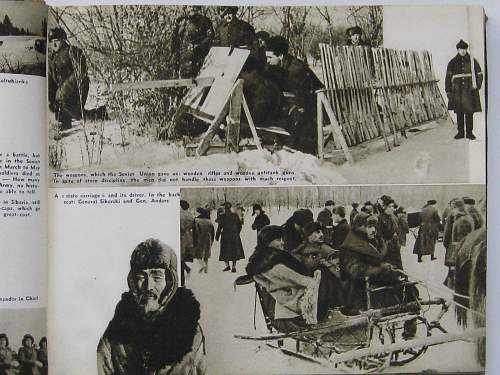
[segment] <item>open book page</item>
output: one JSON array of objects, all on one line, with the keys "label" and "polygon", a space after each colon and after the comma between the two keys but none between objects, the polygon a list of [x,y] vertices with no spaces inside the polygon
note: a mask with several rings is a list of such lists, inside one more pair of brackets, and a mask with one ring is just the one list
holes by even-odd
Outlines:
[{"label": "open book page", "polygon": [[46,51],[47,7],[43,3],[8,1],[0,3],[0,102],[1,124],[0,148],[0,265],[2,280],[0,288],[0,370],[10,374],[32,367],[27,361],[32,361],[36,368],[42,371],[47,369],[46,337],[47,280],[47,199],[46,106]]},{"label": "open book page", "polygon": [[345,372],[480,372],[485,368],[486,244],[486,130],[484,9],[478,6],[310,6],[290,7],[127,5],[50,7],[48,22],[48,61],[49,271],[49,324],[51,374],[299,374]]}]

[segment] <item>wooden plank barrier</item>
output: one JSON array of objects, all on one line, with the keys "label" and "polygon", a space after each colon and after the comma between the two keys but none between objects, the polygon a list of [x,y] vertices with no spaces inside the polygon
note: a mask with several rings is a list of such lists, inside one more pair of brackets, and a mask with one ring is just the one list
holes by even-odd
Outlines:
[{"label": "wooden plank barrier", "polygon": [[[393,146],[398,146],[400,142],[399,136],[407,129],[448,116],[447,108],[438,87],[432,64],[432,55],[427,51],[397,50],[393,49],[344,46],[334,46],[320,43],[323,79],[325,86],[324,96],[334,113],[348,148],[382,136],[388,151],[391,147],[389,137],[392,137]],[[336,150],[340,146],[333,133]],[[320,158],[324,153],[322,146],[319,151]]]}]

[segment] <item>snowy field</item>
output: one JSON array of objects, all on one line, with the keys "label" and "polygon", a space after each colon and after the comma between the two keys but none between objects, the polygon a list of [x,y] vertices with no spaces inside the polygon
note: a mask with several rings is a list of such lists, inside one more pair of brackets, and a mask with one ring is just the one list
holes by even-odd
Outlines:
[{"label": "snowy field", "polygon": [[[174,142],[153,141],[127,132],[126,139],[127,144],[124,148],[119,125],[113,122],[106,122],[103,131],[104,144],[103,144],[100,163],[92,163],[90,170],[109,171],[113,170],[130,171],[146,170],[193,171],[223,170],[244,171],[254,171],[274,169],[295,172],[296,184],[375,184],[398,183],[441,183],[484,182],[481,178],[472,181],[469,169],[469,161],[472,143],[467,140],[453,140],[457,128],[447,121],[437,123],[430,129],[401,140],[401,145],[387,152],[383,149],[363,149],[357,154],[353,166],[346,163],[336,164],[329,161],[321,161],[313,156],[298,152],[280,151],[273,154],[267,151],[245,151],[238,154],[213,154],[199,158],[187,157],[183,146]],[[60,141],[66,153],[61,166],[63,170],[75,171],[88,169],[88,157],[83,132],[77,128]],[[481,129],[477,132],[478,138],[474,143],[474,152],[481,155],[486,143]],[[92,161],[98,160],[98,155],[95,150]],[[92,131],[92,127],[88,127],[87,134]]]},{"label": "snowy field", "polygon": [[34,46],[37,39],[44,39],[43,37],[37,36],[0,36],[0,72],[7,73],[15,73],[30,74],[45,75],[45,67],[46,55],[35,50]]},{"label": "snowy field", "polygon": [[[218,375],[231,374],[323,374],[338,371],[332,368],[329,369],[282,354],[263,343],[252,341],[245,341],[234,338],[234,334],[264,334],[268,333],[258,302],[256,313],[256,331],[253,327],[253,318],[255,291],[253,285],[239,286],[235,292],[232,281],[244,273],[244,267],[256,244],[256,233],[250,229],[253,221],[250,209],[246,214],[241,236],[244,247],[246,259],[238,263],[236,274],[222,271],[224,264],[218,261],[219,251],[219,242],[213,244],[208,274],[198,274],[199,265],[193,263],[192,271],[187,280],[187,287],[192,289],[202,306],[202,325],[206,338],[209,373]],[[433,371],[445,372],[466,371],[480,371],[475,358],[475,344],[468,342],[455,342],[432,347],[420,358],[402,367],[395,367],[385,370],[389,373]],[[444,249],[441,243],[437,243],[436,252],[437,260],[432,262],[425,256],[423,263],[417,263],[416,256],[412,254],[414,238],[411,232],[407,237],[408,243],[406,248],[402,249],[402,255],[405,271],[419,279],[441,286],[447,272],[444,262]],[[292,213],[294,209],[280,209],[271,209],[267,212],[273,224],[283,224]],[[459,332],[463,329],[458,327],[454,318],[453,306],[442,320],[443,326],[451,332]],[[421,289],[420,293],[423,298],[435,296],[434,291]],[[425,314],[432,319],[437,313],[437,309],[432,309]],[[443,286],[441,296],[450,297],[449,293]],[[315,218],[320,209],[315,209]]]}]

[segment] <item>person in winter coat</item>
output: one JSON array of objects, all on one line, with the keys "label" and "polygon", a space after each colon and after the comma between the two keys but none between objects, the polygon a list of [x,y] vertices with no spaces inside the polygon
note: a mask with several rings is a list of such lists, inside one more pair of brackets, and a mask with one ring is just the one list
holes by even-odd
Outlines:
[{"label": "person in winter coat", "polygon": [[332,298],[336,290],[332,286],[333,275],[327,271],[309,267],[285,250],[283,239],[284,230],[282,226],[270,225],[265,227],[259,232],[257,246],[254,252],[250,257],[245,271],[276,300],[273,317],[278,320],[291,320],[297,324],[315,324],[326,318],[328,308],[336,307],[340,302]]},{"label": "person in winter coat", "polygon": [[[239,216],[234,212],[233,212],[231,203],[227,202],[224,204],[225,212],[218,217],[218,225],[215,238],[218,242],[220,239],[220,253],[219,260],[225,262],[225,267],[222,272],[230,271],[234,273],[236,272],[236,265],[238,260],[245,258],[244,252],[240,236],[240,234],[242,227],[242,223]],[[230,260],[233,263],[231,268],[229,264]]]},{"label": "person in winter coat", "polygon": [[335,204],[333,200],[326,200],[324,209],[319,212],[317,218],[317,222],[321,223],[323,233],[325,237],[325,242],[331,244],[332,240],[333,230],[333,211],[335,207]]},{"label": "person in winter coat", "polygon": [[381,238],[385,241],[387,248],[387,255],[383,260],[391,264],[398,269],[403,269],[401,257],[401,248],[399,238],[399,229],[397,219],[394,213],[394,208],[395,202],[389,195],[383,195],[378,201],[378,221],[377,232]]},{"label": "person in winter coat", "polygon": [[331,246],[335,249],[340,249],[340,245],[341,246],[350,230],[350,226],[345,218],[346,214],[344,206],[336,206],[333,212],[333,218],[334,224],[332,238]]},{"label": "person in winter coat", "polygon": [[43,366],[40,370],[41,375],[48,375],[48,352],[47,343],[47,339],[45,336],[40,339],[39,344],[39,348],[37,349],[37,353],[39,361],[42,362]]},{"label": "person in winter coat", "polygon": [[290,93],[294,95],[293,104],[289,111],[290,123],[287,129],[291,135],[293,147],[300,151],[312,154],[316,153],[317,140],[316,121],[316,91],[324,87],[323,85],[306,63],[289,54],[289,43],[283,36],[273,36],[268,40],[266,54],[268,66],[272,67],[274,72],[280,72],[281,78],[276,80],[281,82],[282,91]]},{"label": "person in winter coat", "polygon": [[473,220],[474,224],[474,230],[476,230],[484,226],[484,220],[482,215],[477,209],[475,206],[476,203],[474,199],[469,197],[463,197],[464,205],[466,213],[470,215]]},{"label": "person in winter coat", "polygon": [[177,18],[171,41],[171,49],[176,57],[172,60],[176,65],[175,69],[181,78],[193,78],[197,77],[205,58],[209,51],[215,33],[210,19],[200,13],[202,6],[186,5],[185,8],[186,14]]},{"label": "person in winter coat", "polygon": [[99,375],[183,375],[187,374],[202,375],[207,374],[206,361],[205,340],[199,323],[200,315],[200,306],[190,289],[178,287],[177,262],[174,250],[157,239],[148,239],[139,244],[133,251],[130,262],[130,271],[127,277],[129,290],[123,294],[116,307],[114,315],[99,342],[97,349],[97,367]]},{"label": "person in winter coat", "polygon": [[346,30],[346,34],[348,38],[348,40],[346,45],[355,47],[358,46],[363,46],[370,47],[370,44],[368,43],[362,38],[363,34],[363,30],[358,26],[354,26],[352,27],[351,27]]},{"label": "person in winter coat", "polygon": [[400,206],[396,209],[395,214],[398,220],[399,235],[400,245],[402,247],[406,247],[406,238],[409,231],[408,219],[408,215],[404,207]]},{"label": "person in winter coat", "polygon": [[443,244],[446,250],[445,261],[445,265],[449,267],[448,275],[444,283],[447,286],[451,289],[454,289],[455,270],[457,251],[457,244],[468,234],[474,230],[474,222],[471,216],[466,213],[463,199],[457,199],[454,203],[454,208],[451,215],[447,219],[444,232]]},{"label": "person in winter coat", "polygon": [[270,224],[270,219],[259,204],[254,204],[252,210],[252,216],[256,216],[252,225],[252,230],[256,230],[257,232],[257,237],[259,232],[263,227],[264,227]]},{"label": "person in winter coat", "polygon": [[208,260],[211,255],[211,247],[215,238],[215,230],[210,217],[210,211],[207,209],[199,207],[197,210],[199,214],[194,221],[194,252],[193,257],[199,260],[200,264],[199,272],[208,273]]},{"label": "person in winter coat", "polygon": [[285,249],[287,251],[291,251],[297,247],[302,243],[304,234],[304,229],[307,224],[313,221],[313,213],[308,209],[297,209],[293,214],[285,223],[283,226],[284,228],[284,232],[283,237]]},{"label": "person in winter coat", "polygon": [[358,206],[359,208],[359,204],[355,202],[354,201],[351,205],[352,207],[352,211],[351,209],[349,224],[353,225],[351,224],[353,223],[355,216],[359,213]]},{"label": "person in winter coat", "polygon": [[190,207],[189,203],[184,200],[180,200],[180,233],[181,255],[181,286],[185,286],[185,273],[189,274],[191,270],[189,266],[185,263],[189,262],[193,262],[193,251],[194,243],[193,239],[194,223],[194,216],[188,211]]},{"label": "person in winter coat", "polygon": [[[457,55],[448,63],[447,68],[445,82],[445,88],[448,98],[448,109],[455,111],[457,118],[457,133],[454,139],[461,139],[465,137],[472,140],[476,139],[473,133],[473,113],[482,111],[479,93],[483,80],[483,75],[479,64],[476,59],[472,58],[468,52],[468,44],[461,39],[456,45],[457,51]],[[465,134],[464,131],[464,122],[465,124]]]},{"label": "person in winter coat", "polygon": [[422,262],[422,256],[426,255],[430,255],[432,260],[437,259],[434,255],[436,242],[438,241],[441,219],[435,206],[437,202],[434,200],[429,200],[422,210],[422,219],[417,238],[412,252],[418,256],[418,262]]},{"label": "person in winter coat", "polygon": [[18,361],[20,365],[19,370],[19,375],[41,375],[41,369],[43,368],[43,364],[38,358],[37,352],[36,348],[34,344],[34,339],[32,335],[26,333],[22,340],[22,346],[18,352]]},{"label": "person in winter coat", "polygon": [[19,362],[18,363],[16,353],[9,346],[9,341],[8,336],[4,333],[0,333],[0,375],[14,375],[18,374]]}]

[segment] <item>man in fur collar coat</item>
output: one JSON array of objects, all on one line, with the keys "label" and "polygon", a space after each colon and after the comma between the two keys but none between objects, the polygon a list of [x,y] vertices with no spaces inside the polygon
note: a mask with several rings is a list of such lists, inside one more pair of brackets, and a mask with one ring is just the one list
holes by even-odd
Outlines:
[{"label": "man in fur collar coat", "polygon": [[148,239],[137,246],[132,254],[130,263],[131,269],[127,278],[129,291],[124,293],[116,308],[115,313],[99,343],[97,352],[98,375],[201,375],[206,374],[204,337],[199,324],[200,314],[200,306],[190,289],[178,288],[177,265],[176,255],[170,247],[155,239]]}]

